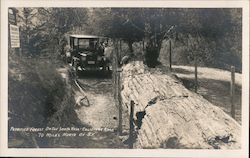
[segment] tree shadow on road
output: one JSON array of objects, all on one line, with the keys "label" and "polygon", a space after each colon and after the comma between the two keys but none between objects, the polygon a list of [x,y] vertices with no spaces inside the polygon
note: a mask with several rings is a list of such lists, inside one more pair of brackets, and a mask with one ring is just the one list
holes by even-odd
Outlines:
[{"label": "tree shadow on road", "polygon": [[111,79],[112,77],[112,72],[108,71],[79,71],[77,74],[78,78],[87,78],[92,79],[92,78],[96,79],[94,78],[107,79]]}]

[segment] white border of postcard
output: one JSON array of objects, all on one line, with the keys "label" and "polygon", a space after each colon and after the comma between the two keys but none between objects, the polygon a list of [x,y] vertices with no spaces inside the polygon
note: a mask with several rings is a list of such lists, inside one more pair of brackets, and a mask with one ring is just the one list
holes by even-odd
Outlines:
[{"label": "white border of postcard", "polygon": [[[5,0],[1,0],[1,72],[1,83],[0,122],[0,156],[9,156],[13,157],[22,156],[22,157],[29,156],[33,156],[45,157],[49,156],[54,157],[54,156],[63,157],[204,157],[217,157],[237,158],[248,157],[249,137],[249,0],[239,0],[235,1],[231,0],[225,1],[205,1],[200,0],[192,1],[184,0],[186,1],[167,1],[169,0],[161,1],[151,1],[147,0],[143,1],[131,1],[115,0],[111,1],[97,0],[90,1],[78,0]],[[190,149],[186,150],[180,149],[150,149],[152,150],[144,149],[79,149],[48,148],[38,149],[9,149],[7,144],[8,134],[8,128],[7,124],[8,118],[8,114],[7,110],[8,104],[8,53],[8,46],[7,42],[8,32],[8,7],[155,7],[178,8],[243,8],[243,50],[242,57],[243,55],[242,84],[242,149],[238,150],[208,150],[200,149],[196,150]]]}]

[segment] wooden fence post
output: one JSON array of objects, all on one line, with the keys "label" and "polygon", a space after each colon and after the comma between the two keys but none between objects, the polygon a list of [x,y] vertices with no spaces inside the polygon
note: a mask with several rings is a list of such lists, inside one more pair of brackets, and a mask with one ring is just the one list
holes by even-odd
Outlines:
[{"label": "wooden fence post", "polygon": [[117,71],[117,91],[118,107],[118,116],[119,114],[118,121],[118,131],[119,135],[122,135],[122,121],[123,123],[122,118],[122,108],[121,93],[121,84],[120,79],[121,81],[120,74],[121,70],[120,67]]},{"label": "wooden fence post", "polygon": [[170,71],[172,71],[172,49],[171,46],[172,48],[171,43],[171,39],[169,39],[169,63]]},{"label": "wooden fence post", "polygon": [[19,49],[18,47],[18,52],[21,59],[22,56],[22,51],[21,46]]},{"label": "wooden fence post", "polygon": [[112,73],[113,78],[114,94],[115,102],[116,106],[118,109],[118,134],[121,135],[122,133],[122,111],[121,96],[120,91],[121,93],[120,77],[120,73],[121,71],[119,67],[119,52],[118,41],[119,40],[115,39],[114,44],[113,61],[113,75]]},{"label": "wooden fence post", "polygon": [[145,51],[145,47],[144,38],[142,41],[142,51],[144,52]]},{"label": "wooden fence post", "polygon": [[235,67],[233,66],[231,66],[231,77],[230,92],[231,106],[231,115],[235,120],[235,108],[234,101],[234,97],[235,91],[234,93],[235,89]]},{"label": "wooden fence post", "polygon": [[116,78],[117,74],[117,68],[118,64],[117,61],[118,63],[117,54],[117,41],[118,40],[114,39],[114,48],[112,54],[112,78],[113,88],[113,92],[115,100],[116,102],[117,87],[116,89],[117,81],[117,76]]},{"label": "wooden fence post", "polygon": [[120,66],[120,62],[122,55],[122,39],[120,39],[119,42],[119,49],[118,58],[119,64]]},{"label": "wooden fence post", "polygon": [[133,120],[134,112],[134,102],[135,101],[131,100],[130,105],[130,117],[129,121],[130,125],[129,134],[129,148],[131,148],[132,149],[133,147],[133,143],[134,139],[133,141],[134,137],[133,135],[134,133],[134,118]]},{"label": "wooden fence post", "polygon": [[198,76],[197,72],[198,74],[197,69],[197,52],[195,51],[194,59],[195,61],[195,91],[197,94],[198,84]]}]

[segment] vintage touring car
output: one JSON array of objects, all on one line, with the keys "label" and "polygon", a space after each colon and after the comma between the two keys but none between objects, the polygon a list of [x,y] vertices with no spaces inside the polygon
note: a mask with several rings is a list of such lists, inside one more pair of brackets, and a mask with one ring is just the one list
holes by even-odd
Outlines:
[{"label": "vintage touring car", "polygon": [[109,71],[110,69],[110,61],[104,54],[105,47],[105,43],[107,43],[108,38],[104,37],[87,35],[70,35],[70,56],[71,64],[77,71],[96,70],[105,70]]}]

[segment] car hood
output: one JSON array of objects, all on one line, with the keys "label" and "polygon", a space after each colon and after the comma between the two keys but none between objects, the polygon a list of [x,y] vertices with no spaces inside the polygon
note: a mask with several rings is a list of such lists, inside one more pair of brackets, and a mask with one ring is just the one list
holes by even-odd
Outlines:
[{"label": "car hood", "polygon": [[95,52],[88,51],[85,51],[78,53],[82,56],[86,56],[95,54],[93,53]]}]

